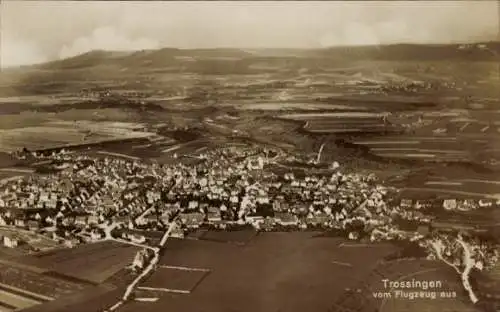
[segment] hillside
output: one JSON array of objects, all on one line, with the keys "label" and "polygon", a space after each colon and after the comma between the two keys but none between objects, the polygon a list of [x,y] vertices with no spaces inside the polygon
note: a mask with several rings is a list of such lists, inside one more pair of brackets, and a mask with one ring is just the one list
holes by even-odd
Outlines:
[{"label": "hillside", "polygon": [[[229,49],[186,49],[168,48],[130,52],[92,51],[75,57],[49,62],[44,64],[3,70],[0,74],[0,96],[4,97],[78,92],[84,88],[107,88],[140,91],[158,89],[177,84],[178,79],[171,81],[169,77],[187,77],[191,75],[206,77],[214,75],[227,76],[267,75],[271,73],[281,76],[301,72],[315,74],[342,70],[344,68],[353,68],[361,62],[363,67],[377,69],[381,62],[389,62],[391,68],[396,69],[417,64],[431,68],[436,65],[445,64],[462,67],[464,63],[473,64],[487,63],[493,65],[500,60],[500,42],[490,42],[471,45],[413,45],[405,44],[380,46],[339,47],[320,49],[303,50],[297,49],[263,49],[251,50]],[[470,70],[460,69],[460,71],[472,75]],[[179,88],[175,87],[175,95]]]}]

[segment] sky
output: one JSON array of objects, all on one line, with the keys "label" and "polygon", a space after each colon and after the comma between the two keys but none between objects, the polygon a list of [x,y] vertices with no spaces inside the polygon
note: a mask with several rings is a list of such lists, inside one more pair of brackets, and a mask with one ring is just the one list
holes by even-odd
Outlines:
[{"label": "sky", "polygon": [[444,43],[493,40],[497,38],[500,29],[498,1],[406,1],[368,2],[358,1],[250,2],[243,1],[231,2],[186,2],[82,1],[76,2],[54,1],[0,1],[0,66],[5,67],[39,63],[74,56],[93,50],[108,50],[121,51],[151,49],[164,47],[199,48],[231,47],[236,48],[318,48],[330,46],[405,43]]}]

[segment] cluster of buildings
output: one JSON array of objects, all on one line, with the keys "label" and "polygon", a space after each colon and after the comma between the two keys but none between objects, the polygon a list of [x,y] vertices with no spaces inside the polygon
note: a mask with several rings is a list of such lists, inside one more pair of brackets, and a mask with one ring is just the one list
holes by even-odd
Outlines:
[{"label": "cluster of buildings", "polygon": [[[203,227],[208,227],[227,230],[250,225],[261,231],[321,229],[339,231],[352,240],[367,239],[373,241],[400,239],[417,240],[428,234],[428,231],[406,230],[400,226],[400,222],[429,225],[432,219],[424,213],[425,203],[404,200],[399,203],[392,203],[389,199],[393,190],[379,184],[373,175],[341,172],[339,164],[320,174],[299,172],[279,166],[280,171],[273,170],[275,163],[291,158],[280,151],[237,145],[210,150],[200,155],[200,162],[195,165],[175,164],[163,165],[153,162],[143,162],[113,157],[98,157],[81,154],[58,153],[42,159],[57,162],[59,170],[54,174],[36,175],[9,181],[0,186],[0,223],[45,234],[70,246],[83,242],[96,241],[106,237],[105,228],[110,224],[117,224],[118,236],[137,243],[144,243],[145,238],[139,235],[127,235],[128,231],[162,231],[174,218],[179,226],[174,230],[173,236],[183,236],[185,232]],[[451,200],[443,203],[445,208],[457,209],[467,204]]]},{"label": "cluster of buildings", "polygon": [[[92,156],[61,153],[43,159],[58,162],[59,172],[45,175],[35,175],[10,181],[0,187],[0,222],[36,231],[53,232],[65,239],[83,233],[95,236],[103,236],[102,231],[96,231],[101,223],[116,222],[130,229],[138,228],[155,230],[163,228],[173,214],[180,211],[180,221],[184,229],[192,229],[207,224],[222,228],[228,225],[250,224],[260,229],[270,229],[277,226],[302,228],[315,227],[349,227],[351,223],[361,222],[390,221],[385,215],[389,210],[383,199],[388,191],[377,184],[373,177],[356,174],[344,174],[337,170],[331,175],[308,175],[297,177],[293,173],[277,174],[263,167],[281,157],[280,152],[235,146],[210,151],[201,155],[204,161],[196,165],[163,165],[106,157],[97,158]],[[357,209],[366,200],[366,209]],[[373,214],[366,211],[373,208]]]}]

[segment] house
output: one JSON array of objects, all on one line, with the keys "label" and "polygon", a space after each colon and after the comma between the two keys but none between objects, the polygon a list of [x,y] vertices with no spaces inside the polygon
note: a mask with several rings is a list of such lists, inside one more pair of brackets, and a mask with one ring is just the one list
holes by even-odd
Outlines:
[{"label": "house", "polygon": [[65,216],[62,221],[62,224],[65,226],[74,225],[75,223],[75,217],[73,216]]},{"label": "house", "polygon": [[20,219],[16,218],[14,222],[14,225],[17,227],[25,227],[26,224],[24,219]]},{"label": "house", "polygon": [[200,226],[204,221],[205,217],[204,214],[200,213],[181,213],[179,217],[182,223],[186,225],[187,227],[196,228]]},{"label": "house", "polygon": [[146,263],[147,259],[147,251],[143,250],[139,250],[133,260],[132,267],[135,269],[142,269]]},{"label": "house", "polygon": [[263,216],[255,215],[249,215],[244,218],[248,221],[246,222],[253,223],[258,223],[263,221],[264,219],[264,217]]},{"label": "house", "polygon": [[266,231],[272,231],[274,227],[275,223],[274,219],[270,218],[266,218],[259,222],[258,221],[258,225],[259,229]]},{"label": "house", "polygon": [[3,239],[3,245],[6,247],[10,248],[14,248],[18,246],[20,242],[19,241],[17,238],[13,238],[6,236],[4,236]]},{"label": "house", "polygon": [[328,215],[325,213],[320,213],[318,214],[312,214],[308,215],[307,220],[307,222],[313,225],[325,225],[332,221],[332,217]]},{"label": "house", "polygon": [[453,210],[457,209],[457,201],[454,199],[447,199],[443,201],[443,208],[446,210]]},{"label": "house", "polygon": [[33,220],[29,220],[27,223],[28,229],[31,231],[35,231],[39,229],[40,228],[40,224],[39,221]]},{"label": "house", "polygon": [[208,214],[207,212],[208,217],[208,221],[211,222],[217,222],[222,220],[221,215],[221,211],[215,207],[209,207],[208,210]]},{"label": "house", "polygon": [[76,215],[74,224],[77,226],[86,226],[87,224],[87,216],[81,215],[82,216],[77,216]]},{"label": "house", "polygon": [[175,238],[181,238],[181,239],[185,237],[185,235],[184,231],[181,227],[177,226],[175,227],[174,227],[170,235],[170,237]]},{"label": "house", "polygon": [[146,242],[146,240],[145,236],[141,235],[131,234],[133,235],[128,235],[128,239],[129,238],[131,242],[139,244],[142,244]]},{"label": "house", "polygon": [[413,201],[410,199],[402,199],[400,203],[400,207],[406,209],[411,209],[413,206]]},{"label": "house", "polygon": [[64,240],[64,243],[65,247],[69,248],[73,248],[77,246],[78,244],[79,246],[80,241],[78,239],[74,238],[72,239]]},{"label": "house", "polygon": [[97,241],[103,238],[103,233],[98,231],[92,231],[90,234],[90,236],[92,241]]},{"label": "house", "polygon": [[294,226],[298,225],[299,220],[298,220],[297,216],[294,215],[290,213],[283,213],[279,212],[274,214],[276,215],[274,216],[276,223],[281,225],[284,226]]},{"label": "house", "polygon": [[88,216],[87,220],[88,224],[94,225],[99,223],[99,219],[98,216],[94,215],[89,215],[91,216]]},{"label": "house", "polygon": [[481,199],[478,203],[479,207],[483,208],[486,207],[492,207],[493,204],[492,201],[488,200]]}]

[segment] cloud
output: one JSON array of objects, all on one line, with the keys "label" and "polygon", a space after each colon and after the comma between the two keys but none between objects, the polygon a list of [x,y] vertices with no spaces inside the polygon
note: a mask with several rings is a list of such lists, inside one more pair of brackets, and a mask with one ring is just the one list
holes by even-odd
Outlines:
[{"label": "cloud", "polygon": [[43,54],[39,48],[38,50],[36,43],[16,38],[7,34],[2,34],[0,37],[0,68],[13,67],[24,65],[29,65],[41,63],[48,61],[48,57]]},{"label": "cloud", "polygon": [[80,37],[73,41],[71,44],[63,46],[59,53],[59,58],[68,58],[95,50],[118,51],[132,51],[139,50],[156,49],[160,47],[159,41],[147,38],[130,38],[119,32],[114,27],[103,27],[94,30],[89,36],[84,37]]}]

